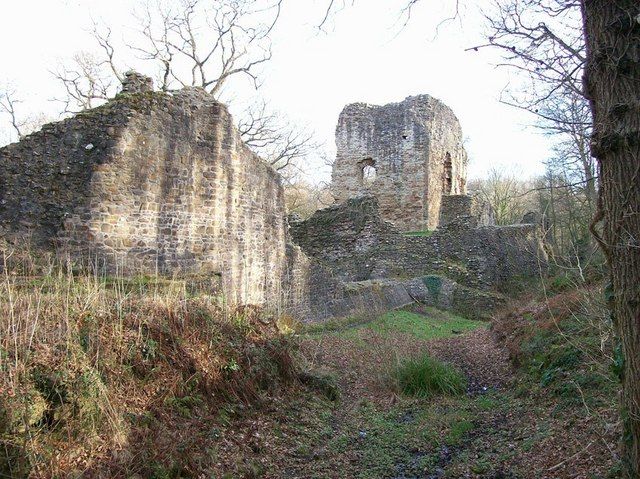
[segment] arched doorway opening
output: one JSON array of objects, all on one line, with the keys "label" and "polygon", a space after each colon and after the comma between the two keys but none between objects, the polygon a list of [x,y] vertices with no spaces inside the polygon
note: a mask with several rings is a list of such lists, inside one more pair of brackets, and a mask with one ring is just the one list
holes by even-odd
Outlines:
[{"label": "arched doorway opening", "polygon": [[375,164],[375,162],[372,158],[368,158],[359,162],[360,170],[360,175],[361,185],[366,188],[370,188],[375,182],[377,178],[377,170]]}]

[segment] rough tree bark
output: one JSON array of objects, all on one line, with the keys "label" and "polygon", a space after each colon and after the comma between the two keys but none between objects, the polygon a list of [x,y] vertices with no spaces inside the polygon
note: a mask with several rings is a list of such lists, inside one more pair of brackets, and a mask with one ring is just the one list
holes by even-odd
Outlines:
[{"label": "rough tree bark", "polygon": [[[587,64],[585,74],[585,91],[590,101],[594,119],[592,150],[599,163],[600,176],[599,209],[592,226],[592,231],[600,243],[608,259],[611,283],[610,303],[612,316],[620,341],[623,364],[621,370],[622,390],[621,405],[623,425],[622,455],[626,477],[637,479],[640,475],[640,2],[636,0],[582,0],[585,35],[587,44]],[[595,229],[598,223],[602,223],[601,234]]]}]

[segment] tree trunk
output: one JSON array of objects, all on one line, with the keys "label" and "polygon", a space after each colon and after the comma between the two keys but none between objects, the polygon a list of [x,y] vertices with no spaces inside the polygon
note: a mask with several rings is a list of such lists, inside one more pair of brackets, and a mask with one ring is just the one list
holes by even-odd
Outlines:
[{"label": "tree trunk", "polygon": [[[620,340],[623,363],[621,377],[622,383],[621,406],[623,424],[622,457],[627,478],[640,478],[640,2],[636,0],[582,0],[584,24],[587,47],[587,62],[585,74],[585,91],[590,100],[594,122],[592,145],[593,152],[598,161],[600,184],[598,212],[591,228],[608,258],[611,286],[610,302],[612,318]],[[597,233],[595,225],[602,221],[602,234]]]}]

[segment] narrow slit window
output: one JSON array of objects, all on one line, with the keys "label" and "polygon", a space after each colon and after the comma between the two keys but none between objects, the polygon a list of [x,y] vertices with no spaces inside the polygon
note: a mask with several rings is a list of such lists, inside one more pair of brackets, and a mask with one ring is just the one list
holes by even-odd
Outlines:
[{"label": "narrow slit window", "polygon": [[443,176],[443,193],[449,196],[452,192],[453,183],[452,172],[452,162],[450,153],[447,152],[445,158]]}]

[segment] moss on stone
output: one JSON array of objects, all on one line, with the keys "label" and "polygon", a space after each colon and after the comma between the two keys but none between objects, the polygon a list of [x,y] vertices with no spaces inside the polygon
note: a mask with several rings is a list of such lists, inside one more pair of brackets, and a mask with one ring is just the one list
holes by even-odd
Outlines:
[{"label": "moss on stone", "polygon": [[441,293],[443,281],[442,277],[435,275],[427,275],[422,278],[423,283],[427,288],[433,297],[436,303]]}]

